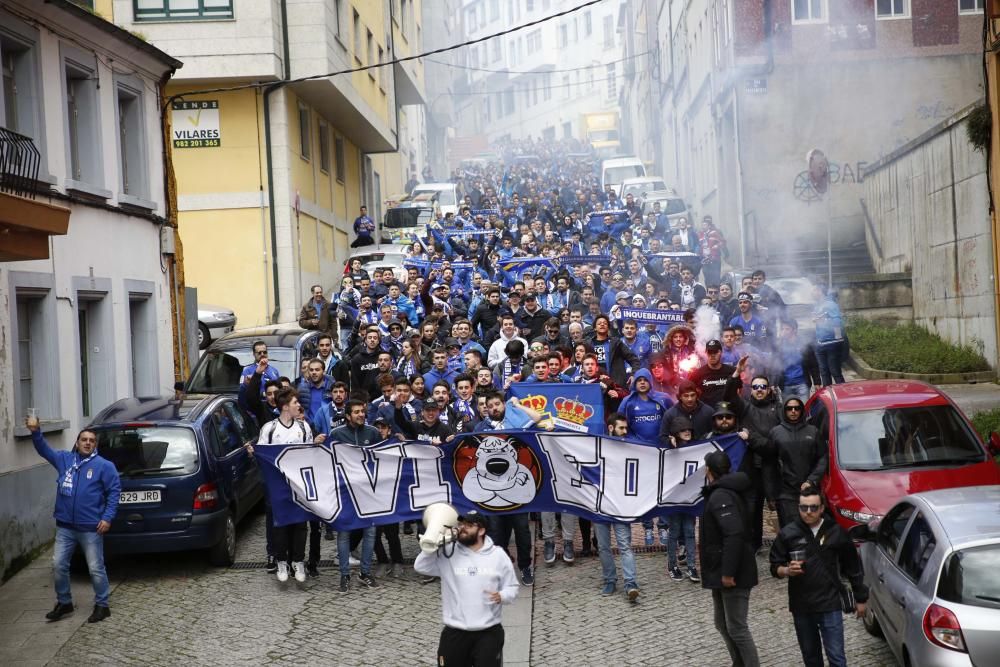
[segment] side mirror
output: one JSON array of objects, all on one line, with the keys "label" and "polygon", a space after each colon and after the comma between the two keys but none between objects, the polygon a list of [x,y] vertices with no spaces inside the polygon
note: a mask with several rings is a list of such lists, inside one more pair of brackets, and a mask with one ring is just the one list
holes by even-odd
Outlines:
[{"label": "side mirror", "polygon": [[988,447],[991,452],[994,456],[1000,456],[1000,433],[995,432],[991,432],[989,436],[988,443]]},{"label": "side mirror", "polygon": [[857,542],[874,541],[875,537],[874,531],[866,524],[861,524],[854,526],[848,530],[848,534],[851,539]]}]

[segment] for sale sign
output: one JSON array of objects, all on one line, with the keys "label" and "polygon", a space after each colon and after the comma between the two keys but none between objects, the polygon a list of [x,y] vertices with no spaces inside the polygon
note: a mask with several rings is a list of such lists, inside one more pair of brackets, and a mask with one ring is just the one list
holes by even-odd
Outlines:
[{"label": "for sale sign", "polygon": [[201,100],[191,101],[180,100],[172,102],[172,139],[174,148],[194,148],[217,147],[221,146],[221,133],[219,111],[219,104],[217,100]]}]

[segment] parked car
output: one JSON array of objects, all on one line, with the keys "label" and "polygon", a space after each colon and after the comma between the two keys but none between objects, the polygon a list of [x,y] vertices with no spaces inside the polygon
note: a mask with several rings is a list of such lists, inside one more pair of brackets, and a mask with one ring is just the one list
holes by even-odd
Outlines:
[{"label": "parked car", "polygon": [[670,190],[660,190],[646,193],[642,200],[641,208],[643,220],[649,212],[654,212],[656,203],[660,203],[660,213],[666,215],[667,221],[671,229],[676,229],[680,218],[686,217],[696,230],[698,227],[692,217],[689,207],[682,197]]},{"label": "parked car", "polygon": [[233,331],[236,324],[236,316],[232,310],[225,307],[198,303],[198,339],[199,349],[205,349],[216,339]]},{"label": "parked car", "polygon": [[294,380],[299,374],[301,359],[316,356],[319,331],[302,329],[297,323],[289,323],[242,329],[215,341],[202,355],[185,384],[186,391],[191,394],[238,394],[241,370],[253,361],[252,344],[259,340],[267,344],[269,364],[277,369],[280,375]]},{"label": "parked car", "polygon": [[626,195],[631,194],[637,200],[643,199],[651,193],[666,191],[667,187],[661,176],[646,176],[638,178],[628,178],[623,181],[619,189],[618,195],[621,200],[625,200]]},{"label": "parked car", "polygon": [[939,490],[907,496],[894,505],[882,520],[854,527],[850,536],[862,541],[861,555],[870,594],[863,622],[870,634],[884,637],[900,665],[908,666],[996,665],[1000,658],[1000,486],[974,486]]},{"label": "parked car", "polygon": [[239,521],[263,498],[264,490],[260,469],[242,445],[255,441],[259,430],[251,417],[238,406],[234,396],[188,395],[179,401],[169,397],[121,399],[101,411],[88,426],[96,432],[100,454],[115,465],[122,481],[118,512],[105,539],[105,550],[110,554],[155,553],[185,550],[207,549],[211,563],[225,567],[235,562],[236,530]]},{"label": "parked car", "polygon": [[603,191],[607,190],[608,186],[612,186],[617,191],[619,187],[627,178],[642,178],[646,176],[645,166],[639,158],[634,156],[620,157],[603,160],[601,164],[601,186]]},{"label": "parked car", "polygon": [[386,211],[379,235],[381,244],[391,244],[396,243],[406,245],[412,236],[422,237],[426,236],[426,227],[434,218],[436,204],[432,201],[433,195],[425,192],[412,197],[404,198]]},{"label": "parked car", "polygon": [[411,193],[411,197],[416,197],[422,194],[428,194],[432,195],[431,199],[440,209],[443,215],[450,212],[456,215],[458,214],[458,201],[462,195],[457,184],[444,182],[445,183],[423,183],[416,186]]},{"label": "parked car", "polygon": [[985,447],[966,417],[944,393],[926,383],[907,380],[872,380],[835,385],[821,389],[811,397],[805,408],[811,423],[818,426],[829,447],[829,471],[822,484],[829,506],[837,521],[846,529],[883,516],[904,496],[920,492],[949,488],[1000,484],[1000,468],[990,455],[1000,453],[993,441]]},{"label": "parked car", "polygon": [[[407,271],[403,264],[408,254],[408,244],[381,244],[377,246],[366,246],[352,251],[347,260],[345,268],[356,258],[361,259],[363,269],[371,275],[376,268],[389,268],[393,270],[397,280],[405,282],[407,278]],[[340,292],[340,287],[339,283],[333,287],[335,292]],[[421,232],[419,236],[423,237],[425,233]]]}]

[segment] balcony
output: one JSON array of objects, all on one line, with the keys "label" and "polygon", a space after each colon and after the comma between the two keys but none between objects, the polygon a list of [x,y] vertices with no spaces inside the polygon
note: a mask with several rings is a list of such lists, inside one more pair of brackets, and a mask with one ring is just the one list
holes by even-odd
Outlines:
[{"label": "balcony", "polygon": [[69,209],[33,200],[40,189],[37,179],[40,161],[40,155],[31,138],[0,127],[0,261],[4,262],[43,259],[49,258],[48,236],[66,234],[70,215]]}]

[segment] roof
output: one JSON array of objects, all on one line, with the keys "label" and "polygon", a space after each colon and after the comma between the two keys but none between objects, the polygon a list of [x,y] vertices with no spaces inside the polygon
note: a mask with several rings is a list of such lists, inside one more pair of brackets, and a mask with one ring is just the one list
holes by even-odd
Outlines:
[{"label": "roof", "polygon": [[915,494],[916,497],[922,499],[933,511],[953,544],[1000,537],[1000,485],[942,489]]},{"label": "roof", "polygon": [[844,412],[879,409],[889,407],[905,407],[923,404],[932,405],[945,405],[949,401],[940,391],[925,383],[911,380],[867,380],[842,384],[832,385],[822,390],[835,399],[837,412]]},{"label": "roof", "polygon": [[374,253],[397,254],[401,253],[405,254],[409,252],[409,245],[405,244],[389,244],[384,243],[376,245],[363,246],[351,252],[349,259],[360,256],[369,255]]},{"label": "roof", "polygon": [[436,189],[440,190],[441,189],[454,188],[458,186],[454,183],[446,182],[437,182],[433,183],[422,183],[414,187],[413,192],[431,190]]},{"label": "roof", "polygon": [[132,422],[192,421],[198,417],[209,403],[219,397],[215,395],[191,394],[178,401],[171,396],[127,398],[119,400],[111,404],[94,417],[91,426],[98,426],[115,423]]},{"label": "roof", "polygon": [[621,166],[643,165],[642,161],[637,157],[633,156],[629,156],[627,157],[621,157],[611,158],[601,161],[602,168],[611,168]]},{"label": "roof", "polygon": [[125,29],[118,26],[99,15],[81,7],[68,0],[45,0],[46,3],[66,12],[124,42],[133,47],[150,55],[171,68],[178,69],[182,67],[183,63]]},{"label": "roof", "polygon": [[248,346],[255,340],[261,340],[269,346],[282,347],[294,347],[299,338],[311,331],[300,327],[296,322],[260,326],[237,330],[222,337],[213,342],[211,346],[212,349],[228,349]]}]

